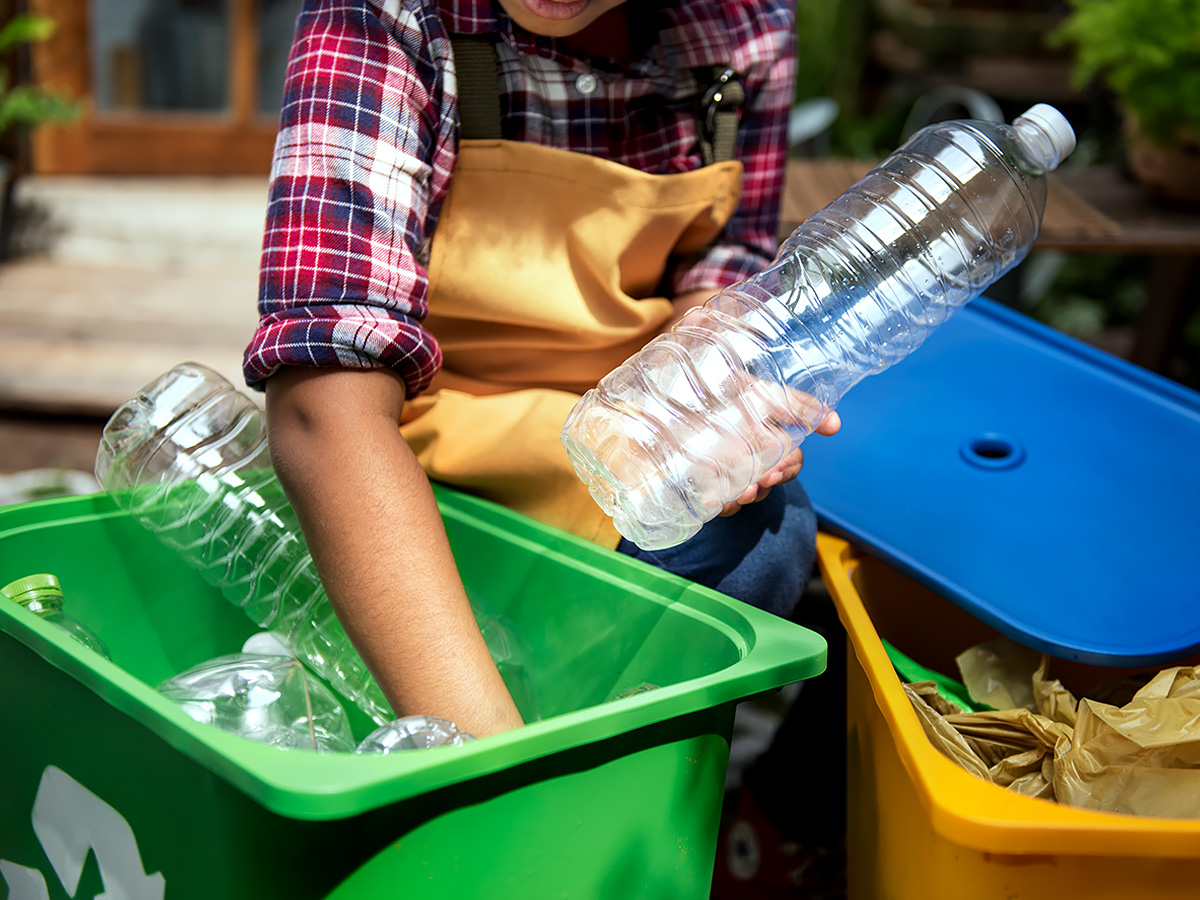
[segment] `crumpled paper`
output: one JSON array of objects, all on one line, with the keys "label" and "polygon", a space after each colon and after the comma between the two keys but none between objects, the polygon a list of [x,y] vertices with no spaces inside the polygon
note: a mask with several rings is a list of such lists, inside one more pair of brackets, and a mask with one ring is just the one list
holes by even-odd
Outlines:
[{"label": "crumpled paper", "polygon": [[1056,758],[1056,794],[1060,802],[1087,808],[1132,814],[1171,817],[1200,817],[1200,667],[1181,667],[1163,670],[1134,695],[1134,699],[1121,708],[1087,699],[1081,701],[1070,747]]},{"label": "crumpled paper", "polygon": [[967,649],[955,658],[964,685],[973,701],[995,709],[1035,708],[1031,682],[1042,655],[1001,635],[992,640]]},{"label": "crumpled paper", "polygon": [[[932,681],[904,686],[930,741],[948,758],[980,777],[1014,792],[1085,808],[1136,815],[1171,817],[1200,817],[1200,666],[1167,668],[1154,675],[1129,697],[1130,681],[1115,682],[1102,694],[1122,698],[1122,706],[1091,697],[1078,701],[1059,681],[1048,676],[1050,658],[1042,656],[1024,688],[1003,687],[1011,696],[1030,697],[1030,706],[967,713],[938,696]],[[998,670],[1017,671],[1022,665],[1009,660],[985,676],[996,689],[1004,677],[994,677]],[[996,649],[992,645],[972,657],[976,660]]]}]

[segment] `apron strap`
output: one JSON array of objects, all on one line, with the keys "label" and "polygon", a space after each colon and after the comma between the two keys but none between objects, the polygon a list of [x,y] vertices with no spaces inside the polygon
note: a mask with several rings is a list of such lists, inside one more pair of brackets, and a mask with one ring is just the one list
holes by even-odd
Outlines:
[{"label": "apron strap", "polygon": [[451,40],[456,66],[461,139],[474,139],[501,140],[501,128],[498,61],[494,42],[487,37],[452,35]]},{"label": "apron strap", "polygon": [[714,82],[702,99],[699,125],[702,160],[705,166],[734,159],[737,127],[742,106],[745,100],[745,93],[737,72],[730,67],[716,66],[709,73]]}]

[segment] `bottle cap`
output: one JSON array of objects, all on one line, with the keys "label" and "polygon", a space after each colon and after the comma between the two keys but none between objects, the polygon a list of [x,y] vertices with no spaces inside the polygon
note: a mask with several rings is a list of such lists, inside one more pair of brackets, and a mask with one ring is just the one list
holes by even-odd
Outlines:
[{"label": "bottle cap", "polygon": [[12,582],[0,589],[0,594],[24,606],[35,600],[53,597],[61,599],[63,595],[60,583],[56,576],[49,574],[33,574]]},{"label": "bottle cap", "polygon": [[1075,133],[1065,116],[1056,107],[1039,102],[1017,118],[1034,122],[1046,133],[1058,155],[1059,160],[1065,159],[1075,149],[1076,143]]},{"label": "bottle cap", "polygon": [[281,656],[294,657],[295,653],[282,641],[276,632],[261,631],[254,634],[245,641],[241,653],[253,655]]}]

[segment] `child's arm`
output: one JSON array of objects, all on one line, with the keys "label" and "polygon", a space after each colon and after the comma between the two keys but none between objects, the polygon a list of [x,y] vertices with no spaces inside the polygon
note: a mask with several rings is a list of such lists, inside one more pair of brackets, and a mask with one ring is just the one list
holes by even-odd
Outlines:
[{"label": "child's arm", "polygon": [[339,619],[397,714],[444,716],[478,737],[521,724],[475,623],[427,481],[400,435],[398,421],[405,400],[428,386],[441,360],[435,342],[421,327],[428,299],[423,254],[451,169],[454,120],[442,79],[437,8],[407,0],[398,12],[370,4],[306,4],[299,18],[289,65],[264,235],[259,325],[246,354],[247,382],[267,389],[268,431],[274,464],[299,518],[319,573]]},{"label": "child's arm", "polygon": [[478,738],[518,726],[522,722],[478,629],[454,562],[429,482],[397,429],[405,397],[405,383],[390,370],[312,370],[284,367],[266,382],[269,438],[273,464],[298,515],[322,581],[343,626],[398,715],[423,714],[446,718]]}]

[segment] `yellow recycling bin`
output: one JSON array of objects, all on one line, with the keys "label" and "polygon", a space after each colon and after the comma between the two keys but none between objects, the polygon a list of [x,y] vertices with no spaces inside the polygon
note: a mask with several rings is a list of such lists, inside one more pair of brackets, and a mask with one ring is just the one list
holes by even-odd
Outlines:
[{"label": "yellow recycling bin", "polygon": [[836,604],[850,644],[847,666],[848,770],[848,876],[850,900],[1160,900],[1200,896],[1200,819],[1166,819],[1090,811],[1011,793],[964,770],[943,755],[929,742],[882,644],[886,640],[928,668],[953,674],[956,653],[996,635],[992,628],[916,582],[840,538],[822,533],[818,540],[818,557],[824,581]]}]

